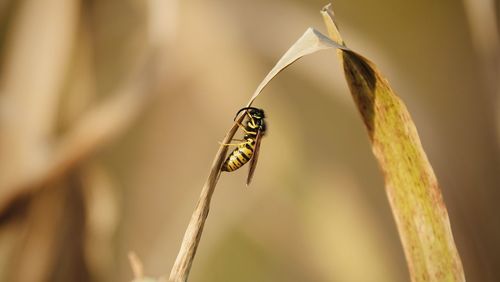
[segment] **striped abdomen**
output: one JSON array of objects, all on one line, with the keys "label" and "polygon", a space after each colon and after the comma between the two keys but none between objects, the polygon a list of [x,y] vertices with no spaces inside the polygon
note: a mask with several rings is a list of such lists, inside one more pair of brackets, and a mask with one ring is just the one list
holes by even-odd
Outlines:
[{"label": "striped abdomen", "polygon": [[248,143],[243,143],[238,146],[228,157],[224,163],[221,170],[231,172],[239,168],[248,162],[251,158],[253,154],[254,150],[255,140],[251,138],[247,139]]}]

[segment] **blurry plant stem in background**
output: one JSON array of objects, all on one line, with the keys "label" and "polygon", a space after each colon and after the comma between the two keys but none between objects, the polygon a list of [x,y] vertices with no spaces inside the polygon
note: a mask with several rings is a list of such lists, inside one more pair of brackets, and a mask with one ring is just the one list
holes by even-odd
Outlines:
[{"label": "blurry plant stem in background", "polygon": [[161,277],[157,279],[144,276],[143,264],[142,263],[138,256],[133,252],[129,252],[129,256],[128,254],[130,264],[134,275],[134,280],[133,278],[132,282],[167,282],[166,278]]},{"label": "blurry plant stem in background", "polygon": [[[79,0],[52,0],[46,1],[28,0],[21,3],[7,39],[7,57],[3,70],[0,125],[0,225],[6,230],[11,220],[21,218],[23,228],[14,225],[10,228],[23,229],[24,235],[12,239],[11,260],[0,274],[0,280],[11,281],[68,281],[77,278],[85,282],[90,276],[84,252],[86,225],[95,221],[86,222],[86,205],[92,206],[87,185],[93,178],[82,179],[88,173],[89,157],[127,130],[147,104],[156,90],[162,70],[162,53],[158,51],[166,41],[161,35],[161,28],[150,27],[154,36],[127,74],[112,93],[102,101],[91,103],[89,99],[78,108],[59,110],[65,83],[65,74],[70,67],[71,59],[82,55],[75,46],[75,34],[83,33],[89,22]],[[58,112],[64,113],[62,117],[70,117],[75,121],[61,120],[68,127],[60,137],[55,137]],[[92,78],[82,83],[87,91],[94,91]],[[89,37],[82,36],[78,46],[92,46],[88,43]],[[84,74],[89,70],[77,63],[76,71]],[[75,75],[75,86],[82,77],[90,77],[85,75]],[[67,105],[71,105],[71,99],[83,97],[69,95]],[[93,97],[96,93],[85,93],[86,97]],[[68,271],[56,271],[60,268]]]},{"label": "blurry plant stem in background", "polygon": [[[472,42],[481,60],[482,70],[482,77],[486,86],[491,94],[493,102],[492,105],[498,109],[500,108],[500,36],[498,24],[498,1],[490,0],[463,0],[466,14],[468,21]],[[500,111],[497,110],[497,140],[500,145]]]}]

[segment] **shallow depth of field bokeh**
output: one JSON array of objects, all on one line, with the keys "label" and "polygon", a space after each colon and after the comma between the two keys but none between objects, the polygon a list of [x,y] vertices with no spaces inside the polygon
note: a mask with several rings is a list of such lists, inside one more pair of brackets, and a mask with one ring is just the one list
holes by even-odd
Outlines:
[{"label": "shallow depth of field bokeh", "polygon": [[[190,217],[220,142],[231,125],[235,112],[247,102],[255,87],[292,43],[310,26],[325,31],[319,11],[326,1],[287,1],[67,0],[8,0],[0,2],[0,281],[130,281],[133,275],[126,254],[135,250],[149,276],[168,276]],[[351,98],[334,52],[322,52],[302,59],[279,75],[253,104],[266,110],[269,132],[263,141],[258,166],[251,188],[245,188],[247,168],[221,175],[189,281],[408,281],[408,271],[379,170],[371,151],[365,128]],[[469,281],[500,281],[500,225],[498,202],[500,198],[499,113],[499,48],[495,1],[341,1],[332,3],[346,44],[375,62],[407,105],[413,117],[425,149],[439,181],[447,207],[455,240]]]}]

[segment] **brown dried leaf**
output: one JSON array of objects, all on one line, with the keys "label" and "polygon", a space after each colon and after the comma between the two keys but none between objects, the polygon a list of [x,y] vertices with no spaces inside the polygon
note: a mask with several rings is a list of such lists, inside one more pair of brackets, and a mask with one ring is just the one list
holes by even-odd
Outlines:
[{"label": "brown dried leaf", "polygon": [[[403,245],[412,281],[465,281],[461,260],[455,245],[446,208],[433,170],[422,147],[415,125],[404,103],[394,92],[385,78],[373,63],[359,54],[349,50],[339,49],[338,52],[351,93],[366,126],[372,145],[373,152],[378,161],[384,175],[387,193]],[[330,4],[321,10],[331,38],[338,42],[343,43],[334,20]]]}]

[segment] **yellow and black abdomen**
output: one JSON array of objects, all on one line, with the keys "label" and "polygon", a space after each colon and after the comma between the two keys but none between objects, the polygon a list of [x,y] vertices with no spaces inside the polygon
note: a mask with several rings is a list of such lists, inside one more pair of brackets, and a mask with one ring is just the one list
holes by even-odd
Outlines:
[{"label": "yellow and black abdomen", "polygon": [[239,145],[228,157],[224,163],[221,170],[231,172],[236,170],[241,167],[249,161],[252,157],[254,152],[255,140],[248,137],[247,142],[246,142]]}]

